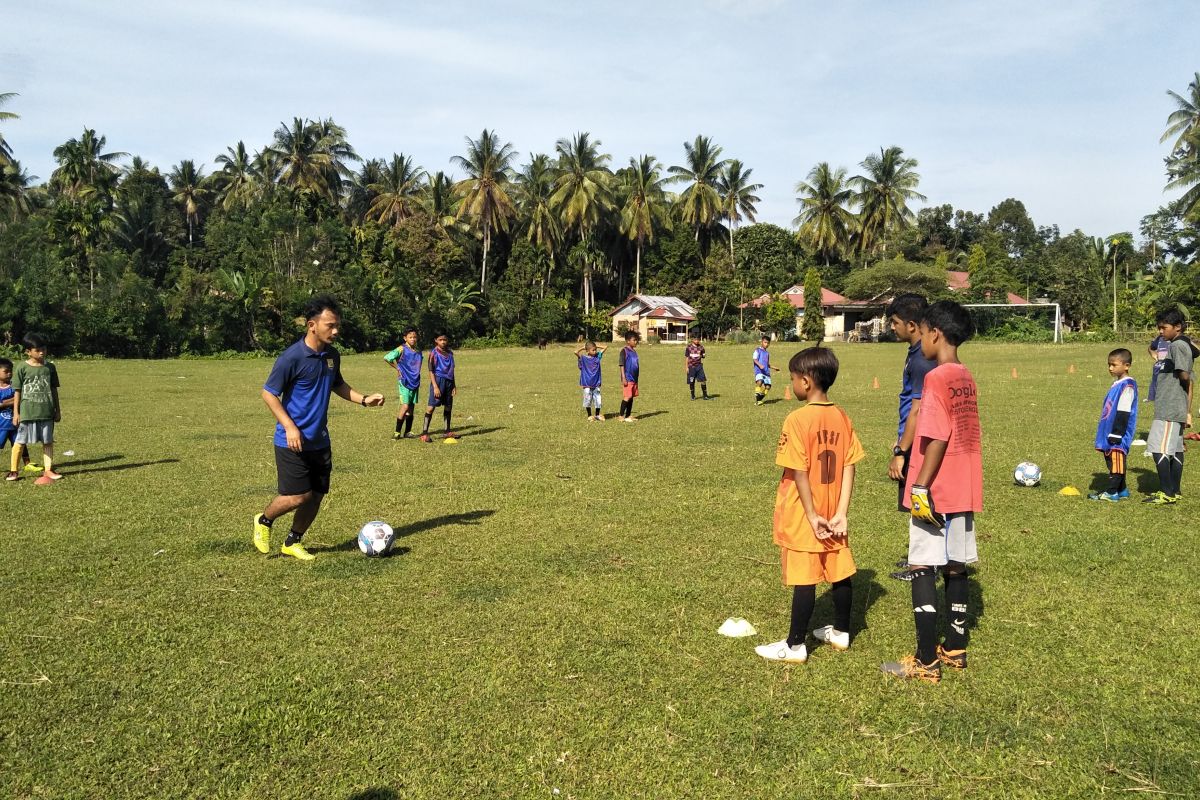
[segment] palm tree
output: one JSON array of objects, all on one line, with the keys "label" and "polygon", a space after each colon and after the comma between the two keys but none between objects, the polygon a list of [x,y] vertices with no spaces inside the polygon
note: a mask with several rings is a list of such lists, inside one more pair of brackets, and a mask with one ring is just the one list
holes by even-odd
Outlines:
[{"label": "palm tree", "polygon": [[217,193],[217,203],[226,211],[236,208],[246,208],[257,193],[260,176],[255,166],[254,160],[249,154],[243,142],[239,141],[235,147],[227,148],[226,153],[216,156],[215,161],[220,170],[210,177]]},{"label": "palm tree", "polygon": [[107,137],[96,135],[95,129],[85,129],[79,139],[71,139],[54,149],[53,154],[59,165],[52,174],[50,181],[52,187],[73,198],[85,197],[97,193],[108,196],[115,187],[119,169],[115,162],[129,154],[122,152],[103,152]]},{"label": "palm tree", "polygon": [[0,165],[0,230],[4,229],[8,221],[14,221],[28,214],[33,208],[31,190],[37,177],[28,174],[15,159]]},{"label": "palm tree", "polygon": [[300,192],[313,193],[335,203],[340,198],[342,179],[351,175],[345,162],[361,160],[345,140],[345,131],[330,120],[314,122],[296,117],[290,127],[282,122],[274,135],[274,143],[266,149],[279,161],[279,183]]},{"label": "palm tree", "polygon": [[904,157],[902,148],[894,146],[880,151],[878,156],[871,154],[861,164],[868,174],[854,176],[848,183],[857,190],[852,200],[859,208],[860,245],[864,253],[880,247],[886,250],[888,232],[908,226],[916,217],[906,204],[911,200],[925,201],[925,196],[915,191],[921,177],[915,171],[918,160]]},{"label": "palm tree", "polygon": [[[1166,129],[1160,138],[1160,143],[1165,141],[1172,136],[1178,135],[1171,151],[1177,151],[1186,146],[1186,138],[1189,133],[1200,129],[1200,72],[1197,72],[1189,85],[1186,98],[1169,89],[1167,93],[1175,102],[1178,108],[1168,116]],[[0,95],[0,103],[4,97]]]},{"label": "palm tree", "polygon": [[626,201],[621,210],[619,228],[620,233],[636,243],[635,294],[640,294],[640,267],[645,242],[653,243],[655,227],[672,228],[669,210],[669,201],[663,188],[667,179],[661,176],[662,166],[654,156],[643,155],[636,159],[630,158],[629,167],[621,171],[619,176],[625,188]]},{"label": "palm tree", "polygon": [[555,180],[549,156],[545,154],[531,154],[531,161],[516,175],[517,199],[526,228],[526,239],[540,249],[552,256],[561,239],[562,233],[558,218],[551,206]]},{"label": "palm tree", "polygon": [[1174,206],[1179,217],[1187,217],[1200,207],[1200,126],[1190,130],[1183,139],[1183,143],[1172,157],[1167,160],[1169,181],[1165,189],[1186,189]]},{"label": "palm tree", "polygon": [[710,228],[720,213],[720,197],[717,186],[726,162],[719,159],[723,149],[713,144],[708,137],[698,135],[692,143],[684,143],[686,166],[672,166],[668,168],[672,182],[689,182],[688,186],[679,196],[677,202],[682,219],[694,229],[696,241],[700,241],[700,230]]},{"label": "palm tree", "polygon": [[554,192],[550,199],[550,206],[557,211],[565,234],[576,233],[578,242],[590,245],[585,250],[587,256],[582,259],[582,296],[585,315],[593,305],[592,275],[594,263],[595,248],[591,247],[592,237],[606,212],[612,208],[612,172],[606,167],[611,156],[599,152],[601,141],[592,141],[588,133],[582,131],[569,140],[561,138],[556,144],[557,159]]},{"label": "palm tree", "polygon": [[501,142],[495,132],[484,129],[477,141],[466,136],[467,156],[454,156],[450,162],[463,168],[468,176],[456,185],[456,192],[462,201],[457,215],[460,219],[466,217],[478,225],[482,232],[484,244],[480,284],[480,292],[486,290],[487,262],[493,230],[507,231],[509,221],[515,214],[514,203],[505,190],[511,180],[511,162],[516,154],[511,144]]},{"label": "palm tree", "polygon": [[[2,131],[0,131],[0,168],[4,167],[13,163],[13,152],[10,145],[5,141]],[[12,112],[0,111],[0,121],[14,120],[19,119],[19,115]],[[0,106],[4,105],[12,98],[19,95],[14,92],[0,93]]]},{"label": "palm tree", "polygon": [[856,226],[855,215],[846,207],[852,200],[853,193],[847,182],[845,167],[832,170],[828,162],[819,162],[808,174],[807,181],[798,182],[795,189],[801,210],[792,223],[798,226],[800,235],[818,252],[822,254],[826,268],[830,265],[831,258],[847,247]]},{"label": "palm tree", "polygon": [[371,204],[375,201],[376,193],[369,187],[383,182],[386,164],[383,160],[378,158],[365,160],[357,173],[351,178],[345,204],[347,217],[353,224],[365,219]]},{"label": "palm tree", "polygon": [[743,217],[753,223],[755,222],[756,204],[761,199],[752,193],[763,188],[762,184],[753,184],[749,182],[752,169],[746,169],[740,160],[730,159],[725,164],[717,184],[717,188],[720,195],[720,205],[721,217],[729,222],[729,243],[732,268],[736,270],[733,236],[737,225]]},{"label": "palm tree", "polygon": [[199,221],[201,212],[207,204],[210,193],[204,181],[203,170],[197,168],[192,160],[186,159],[173,168],[167,179],[173,193],[172,199],[183,210],[188,228],[188,241],[189,247],[193,242],[193,228]]},{"label": "palm tree", "polygon": [[367,217],[375,219],[382,223],[389,220],[393,227],[413,214],[427,174],[423,168],[414,165],[412,157],[402,154],[393,154],[391,163],[384,166],[380,180],[367,186],[375,195],[367,212]]},{"label": "palm tree", "polygon": [[455,182],[452,177],[441,171],[437,171],[431,175],[426,175],[427,181],[422,193],[422,203],[425,210],[439,225],[442,229],[451,228],[456,224],[457,209],[460,202],[455,193]]}]

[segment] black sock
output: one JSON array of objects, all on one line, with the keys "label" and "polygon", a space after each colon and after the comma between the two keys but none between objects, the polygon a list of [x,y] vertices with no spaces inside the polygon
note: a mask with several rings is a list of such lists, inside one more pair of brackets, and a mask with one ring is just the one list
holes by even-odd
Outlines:
[{"label": "black sock", "polygon": [[264,514],[260,514],[258,521],[259,523],[268,527],[271,527],[273,523],[273,520],[269,518]]},{"label": "black sock", "polygon": [[634,399],[630,398],[628,401],[626,416],[631,418],[634,404]]},{"label": "black sock", "polygon": [[849,632],[853,592],[851,578],[847,578],[832,584],[831,592],[834,608],[834,629],[840,632]]},{"label": "black sock", "polygon": [[1173,495],[1172,484],[1172,470],[1171,463],[1172,457],[1167,454],[1155,454],[1157,472],[1160,480],[1160,491],[1165,494],[1169,495]]},{"label": "black sock", "polygon": [[706,399],[708,396],[707,387],[706,383],[701,383],[702,394]]},{"label": "black sock", "polygon": [[403,418],[397,417],[395,425],[395,433],[399,434],[402,433],[402,428],[404,420]]},{"label": "black sock", "polygon": [[599,417],[600,415],[601,417],[601,408],[598,404],[595,408],[595,416]]},{"label": "black sock", "polygon": [[968,641],[967,626],[968,581],[965,571],[957,573],[946,572],[944,577],[946,601],[948,612],[947,628],[944,643],[945,649],[950,651],[966,649]]},{"label": "black sock", "polygon": [[293,529],[289,533],[284,542],[285,546],[289,546],[300,542],[304,534]]},{"label": "black sock", "polygon": [[1173,495],[1181,495],[1181,482],[1184,463],[1184,453],[1180,452],[1175,455],[1170,464],[1171,472]]},{"label": "black sock", "polygon": [[626,409],[629,401],[625,400],[622,400],[619,409],[618,416],[623,417],[626,415]]},{"label": "black sock", "polygon": [[756,393],[755,398],[756,402],[760,402],[764,399],[765,395],[765,394],[760,393]]},{"label": "black sock", "polygon": [[689,383],[690,397],[695,400],[695,383]]},{"label": "black sock", "polygon": [[806,586],[795,586],[793,592],[790,627],[787,641],[788,647],[795,647],[804,643],[815,603],[815,586],[810,585]]},{"label": "black sock", "polygon": [[452,404],[448,404],[444,407],[443,414],[445,426],[445,430],[448,434],[451,430]]},{"label": "black sock", "polygon": [[588,406],[584,409],[586,414],[589,418],[593,416],[593,414],[592,407]]},{"label": "black sock", "polygon": [[404,419],[404,434],[407,435],[411,433],[413,422],[414,412],[414,408],[412,404],[409,404],[407,413]]},{"label": "black sock", "polygon": [[424,416],[424,421],[422,435],[427,435],[429,431],[430,424],[432,419],[432,411],[428,411]]},{"label": "black sock", "polygon": [[911,581],[911,589],[913,610],[917,640],[916,658],[923,664],[932,664],[936,659],[937,623],[935,572],[931,570],[926,574],[920,576]]}]

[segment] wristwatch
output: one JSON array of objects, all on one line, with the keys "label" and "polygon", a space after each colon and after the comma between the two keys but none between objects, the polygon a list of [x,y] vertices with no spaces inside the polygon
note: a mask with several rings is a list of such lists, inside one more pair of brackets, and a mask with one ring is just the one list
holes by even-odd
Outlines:
[{"label": "wristwatch", "polygon": [[899,445],[894,445],[892,449],[893,456],[903,456],[904,452]]}]

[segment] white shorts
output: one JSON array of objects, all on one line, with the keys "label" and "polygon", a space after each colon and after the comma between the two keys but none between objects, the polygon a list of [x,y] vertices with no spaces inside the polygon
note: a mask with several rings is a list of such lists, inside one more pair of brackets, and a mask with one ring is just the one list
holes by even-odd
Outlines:
[{"label": "white shorts", "polygon": [[584,408],[599,408],[601,405],[601,391],[600,387],[582,387],[582,404]]},{"label": "white shorts", "polygon": [[952,561],[967,564],[978,562],[978,557],[973,512],[946,514],[946,522],[943,528],[910,518],[908,560],[910,564],[922,566],[943,566]]},{"label": "white shorts", "polygon": [[18,427],[15,443],[19,445],[26,445],[35,443],[52,444],[54,440],[54,421],[41,421],[21,422]]},{"label": "white shorts", "polygon": [[1147,437],[1147,451],[1152,454],[1162,454],[1173,455],[1184,451],[1181,423],[1157,419],[1153,419]]}]

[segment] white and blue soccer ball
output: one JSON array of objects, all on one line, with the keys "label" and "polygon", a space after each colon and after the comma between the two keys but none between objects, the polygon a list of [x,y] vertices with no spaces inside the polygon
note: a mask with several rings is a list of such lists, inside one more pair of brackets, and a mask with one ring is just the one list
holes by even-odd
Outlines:
[{"label": "white and blue soccer ball", "polygon": [[385,522],[376,520],[364,524],[358,534],[357,540],[360,550],[369,557],[377,557],[385,555],[393,545],[395,538],[395,533],[392,527]]},{"label": "white and blue soccer ball", "polygon": [[1017,465],[1014,471],[1014,482],[1019,485],[1027,487],[1033,487],[1040,483],[1042,475],[1042,470],[1037,464],[1027,461],[1023,461]]}]

